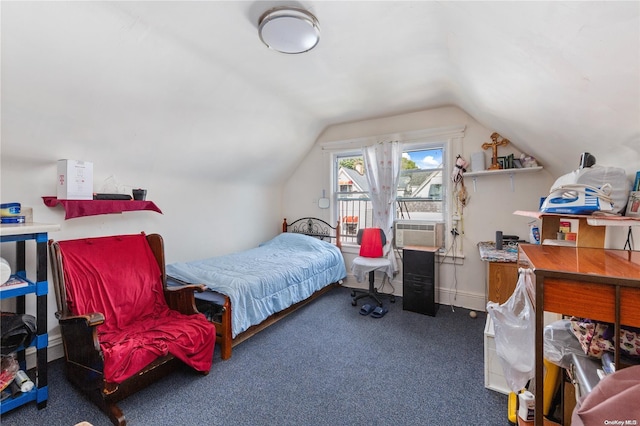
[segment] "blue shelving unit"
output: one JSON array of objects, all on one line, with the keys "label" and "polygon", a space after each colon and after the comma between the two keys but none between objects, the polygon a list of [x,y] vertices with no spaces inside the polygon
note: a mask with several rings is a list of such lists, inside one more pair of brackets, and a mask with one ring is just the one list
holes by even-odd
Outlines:
[{"label": "blue shelving unit", "polygon": [[[35,377],[31,377],[36,385],[31,391],[22,393],[15,397],[6,399],[0,402],[0,412],[3,414],[17,407],[32,401],[36,402],[39,409],[46,407],[48,396],[47,367],[47,349],[48,345],[47,322],[47,296],[48,292],[47,269],[47,250],[48,232],[56,231],[60,229],[59,225],[32,223],[23,224],[0,224],[0,243],[14,242],[16,251],[15,275],[28,282],[28,285],[16,288],[3,288],[0,292],[0,299],[16,298],[16,313],[25,313],[25,298],[31,295],[36,296],[36,318],[37,332],[35,337],[29,345],[36,348],[36,360]],[[27,278],[26,267],[26,242],[34,239],[36,250],[36,280],[32,281]],[[17,352],[19,361],[22,369],[26,370],[25,348],[20,348]]]}]

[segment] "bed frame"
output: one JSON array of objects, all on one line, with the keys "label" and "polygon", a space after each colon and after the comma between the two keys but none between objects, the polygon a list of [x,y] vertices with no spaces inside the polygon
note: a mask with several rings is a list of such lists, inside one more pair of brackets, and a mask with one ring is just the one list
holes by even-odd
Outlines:
[{"label": "bed frame", "polygon": [[[339,285],[339,283],[333,283],[315,292],[308,298],[272,315],[259,324],[254,325],[232,339],[231,316],[232,307],[229,297],[220,293],[206,290],[215,294],[219,297],[220,302],[208,302],[216,306],[217,314],[209,320],[216,326],[216,342],[220,345],[221,357],[224,361],[232,356],[232,348],[312,301]],[[302,233],[333,243],[341,249],[340,236],[340,221],[334,227],[321,219],[305,217],[288,224],[285,217],[282,226],[282,232]]]},{"label": "bed frame", "polygon": [[282,226],[282,232],[301,233],[331,242],[335,239],[335,245],[341,249],[340,231],[340,221],[337,222],[335,227],[320,219],[307,217],[296,220],[291,224],[287,224],[287,220],[285,217]]}]

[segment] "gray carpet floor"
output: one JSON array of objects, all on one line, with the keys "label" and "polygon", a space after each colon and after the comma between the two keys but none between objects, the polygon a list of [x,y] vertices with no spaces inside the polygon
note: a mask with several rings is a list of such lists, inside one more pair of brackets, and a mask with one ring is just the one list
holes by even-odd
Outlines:
[{"label": "gray carpet floor", "polygon": [[[450,425],[507,425],[507,396],[484,388],[483,333],[486,314],[478,313],[477,319],[470,318],[468,310],[441,305],[435,317],[404,311],[401,297],[394,303],[384,302],[389,311],[381,320],[358,314],[359,308],[351,306],[350,289],[337,288],[236,347],[230,360],[222,361],[216,348],[213,368],[207,377],[183,368],[120,403],[129,425]],[[34,402],[2,415],[2,425],[72,425],[85,420],[96,426],[109,425],[108,418],[71,386],[65,379],[62,360],[49,363],[49,398],[46,409],[38,410]]]}]

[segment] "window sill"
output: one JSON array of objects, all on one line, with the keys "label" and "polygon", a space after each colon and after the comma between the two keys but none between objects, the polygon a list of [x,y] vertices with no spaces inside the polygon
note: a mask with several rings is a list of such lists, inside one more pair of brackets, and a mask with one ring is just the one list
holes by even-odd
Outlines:
[{"label": "window sill", "polygon": [[[452,262],[459,260],[464,261],[465,257],[464,254],[460,253],[454,255],[447,253],[446,255],[443,249],[442,249],[436,253],[436,256],[441,259],[443,263],[450,263],[445,261],[448,259]],[[360,246],[355,244],[349,243],[342,243],[342,252],[345,254],[352,254],[359,255]],[[393,249],[400,253],[402,249]],[[401,258],[401,254],[396,257]]]}]

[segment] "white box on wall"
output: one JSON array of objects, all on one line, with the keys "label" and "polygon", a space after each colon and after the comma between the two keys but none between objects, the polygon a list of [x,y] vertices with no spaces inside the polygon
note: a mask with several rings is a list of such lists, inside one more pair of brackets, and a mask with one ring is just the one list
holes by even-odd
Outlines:
[{"label": "white box on wall", "polygon": [[486,170],[485,163],[485,159],[484,152],[476,152],[471,154],[471,171],[474,172],[482,171]]},{"label": "white box on wall", "polygon": [[71,200],[89,200],[93,199],[93,163],[79,160],[62,159],[57,162],[58,169],[57,184],[57,198]]}]

